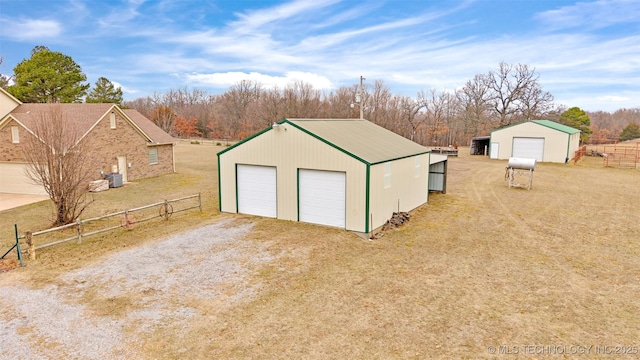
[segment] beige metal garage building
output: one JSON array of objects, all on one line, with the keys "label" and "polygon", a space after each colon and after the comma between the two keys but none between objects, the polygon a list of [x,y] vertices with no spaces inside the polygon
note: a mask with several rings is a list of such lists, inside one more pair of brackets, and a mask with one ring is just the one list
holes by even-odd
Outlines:
[{"label": "beige metal garage building", "polygon": [[428,149],[403,137],[365,120],[353,119],[286,119],[229,148],[218,153],[219,185],[219,204],[221,212],[249,214],[326,225],[354,231],[367,233],[383,225],[396,211],[410,211],[426,203],[428,198],[430,154]]},{"label": "beige metal garage building", "polygon": [[580,130],[548,120],[532,120],[498,129],[491,132],[490,145],[490,159],[509,159],[510,157],[535,159],[539,162],[547,162],[564,163],[573,158],[575,151],[580,147]]}]

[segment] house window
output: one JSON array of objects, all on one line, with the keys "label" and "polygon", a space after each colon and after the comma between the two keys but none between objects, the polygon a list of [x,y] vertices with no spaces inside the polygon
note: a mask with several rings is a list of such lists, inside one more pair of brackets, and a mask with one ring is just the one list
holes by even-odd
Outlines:
[{"label": "house window", "polygon": [[415,174],[414,174],[416,178],[419,178],[420,176],[421,160],[419,154],[415,159]]},{"label": "house window", "polygon": [[111,112],[110,115],[110,125],[111,129],[116,129],[116,117],[114,112]]},{"label": "house window", "polygon": [[19,127],[17,126],[12,126],[11,129],[12,139],[12,143],[19,143],[20,141],[19,131]]},{"label": "house window", "polygon": [[153,148],[149,148],[149,164],[158,164],[158,151],[157,147],[151,147]]},{"label": "house window", "polygon": [[384,166],[384,188],[390,188],[391,186],[391,180],[392,166],[391,162],[387,162]]}]

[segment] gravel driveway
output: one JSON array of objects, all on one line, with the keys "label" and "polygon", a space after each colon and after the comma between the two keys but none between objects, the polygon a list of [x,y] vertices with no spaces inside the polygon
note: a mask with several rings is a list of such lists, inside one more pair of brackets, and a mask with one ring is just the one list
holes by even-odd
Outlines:
[{"label": "gravel driveway", "polygon": [[[191,300],[219,301],[222,296],[224,306],[230,306],[251,298],[259,286],[251,277],[260,266],[274,259],[271,255],[253,241],[244,240],[253,225],[226,218],[215,224],[178,234],[158,242],[125,250],[106,257],[94,265],[67,273],[55,284],[37,290],[11,280],[11,276],[0,280],[0,322],[0,359],[53,359],[66,358],[99,359],[124,359],[139,358],[132,343],[144,338],[144,334],[162,327],[171,326],[179,329],[197,314],[188,304]],[[88,297],[110,300],[126,299],[134,304],[129,312],[115,316],[87,306]]]}]

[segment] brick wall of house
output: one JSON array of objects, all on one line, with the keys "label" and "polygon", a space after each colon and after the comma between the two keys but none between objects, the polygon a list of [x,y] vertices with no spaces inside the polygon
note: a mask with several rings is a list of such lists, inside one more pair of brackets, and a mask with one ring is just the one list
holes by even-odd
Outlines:
[{"label": "brick wall of house", "polygon": [[[0,161],[17,162],[24,162],[23,149],[23,144],[26,138],[31,135],[21,126],[12,120],[0,130]],[[19,128],[20,143],[12,143],[12,126],[18,126]]]},{"label": "brick wall of house", "polygon": [[100,171],[111,173],[112,165],[118,165],[118,156],[126,156],[126,162],[131,164],[131,168],[127,168],[127,177],[129,181],[173,172],[173,151],[171,145],[158,146],[158,164],[149,165],[149,147],[146,140],[129,122],[125,120],[119,112],[115,111],[116,117],[116,128],[111,130],[109,113],[99,121],[85,140],[95,156],[97,164],[96,172],[99,176]]},{"label": "brick wall of house", "polygon": [[[173,172],[173,152],[172,145],[155,146],[158,150],[158,164],[149,164],[149,147],[146,139],[127,121],[116,110],[116,129],[110,129],[110,123],[109,114],[99,121],[83,141],[82,146],[91,152],[90,160],[95,168],[95,174],[94,179],[100,179],[100,172],[111,173],[112,165],[118,165],[117,156],[125,156],[127,163],[131,163],[131,167],[127,169],[127,176],[129,181],[166,174]],[[0,129],[0,162],[24,162],[23,149],[27,136],[33,136],[13,120]],[[20,143],[12,144],[12,126],[19,126],[20,138]]]}]

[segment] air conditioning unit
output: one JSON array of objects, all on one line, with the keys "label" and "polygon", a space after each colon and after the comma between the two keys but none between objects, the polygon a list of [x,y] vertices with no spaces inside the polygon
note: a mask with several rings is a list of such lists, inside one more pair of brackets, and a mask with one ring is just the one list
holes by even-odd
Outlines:
[{"label": "air conditioning unit", "polygon": [[105,175],[105,179],[109,181],[109,187],[112,188],[117,188],[122,186],[123,184],[122,174],[116,173],[110,173],[112,174],[107,174]]}]

